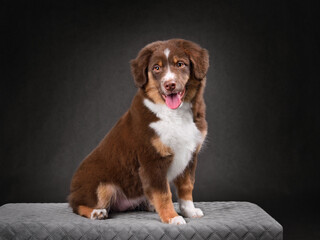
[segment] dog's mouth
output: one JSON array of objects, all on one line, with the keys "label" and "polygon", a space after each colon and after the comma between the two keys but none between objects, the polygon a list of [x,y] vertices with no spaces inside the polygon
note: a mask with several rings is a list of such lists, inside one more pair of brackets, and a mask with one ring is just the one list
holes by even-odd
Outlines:
[{"label": "dog's mouth", "polygon": [[185,89],[183,89],[183,91],[178,92],[169,94],[167,95],[162,94],[163,99],[164,99],[167,106],[171,109],[176,109],[181,105],[182,101],[182,99],[185,93]]}]

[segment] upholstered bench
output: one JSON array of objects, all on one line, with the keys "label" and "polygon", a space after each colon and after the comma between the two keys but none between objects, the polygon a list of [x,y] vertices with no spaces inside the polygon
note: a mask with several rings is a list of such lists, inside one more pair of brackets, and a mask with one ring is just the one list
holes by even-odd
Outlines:
[{"label": "upholstered bench", "polygon": [[[109,219],[103,220],[91,220],[77,215],[72,212],[67,203],[37,203],[7,204],[0,207],[0,239],[114,239],[193,239],[214,239],[219,240],[224,239],[229,240],[242,239],[246,240],[253,239],[259,239],[263,240],[272,239],[282,240],[283,231],[282,226],[257,205],[246,202],[199,202],[194,204],[203,210],[205,216],[198,219],[192,219],[186,218],[187,224],[175,226],[161,223],[158,215],[152,212],[134,211],[122,213],[116,213],[110,214]],[[175,204],[176,209],[178,210],[177,204]]]}]

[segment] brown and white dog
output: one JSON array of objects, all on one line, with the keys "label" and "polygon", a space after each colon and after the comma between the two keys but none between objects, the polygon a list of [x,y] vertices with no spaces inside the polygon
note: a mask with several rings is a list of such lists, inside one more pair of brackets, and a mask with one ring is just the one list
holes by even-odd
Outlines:
[{"label": "brown and white dog", "polygon": [[159,215],[162,222],[173,224],[186,224],[184,218],[178,215],[173,206],[169,182],[173,181],[176,187],[179,200],[181,214],[185,217],[200,217],[204,215],[201,209],[194,207],[192,193],[195,180],[195,172],[198,153],[207,133],[207,123],[205,119],[205,105],[203,97],[209,61],[207,50],[192,42],[181,39],[173,39],[166,41],[158,41],[145,46],[139,53],[136,59],[131,61],[131,68],[135,83],[139,89],[133,100],[132,105],[100,143],[83,161],[73,176],[69,198],[70,205],[75,213],[93,219],[107,219],[109,211],[122,211],[140,208],[148,210],[155,209]]}]

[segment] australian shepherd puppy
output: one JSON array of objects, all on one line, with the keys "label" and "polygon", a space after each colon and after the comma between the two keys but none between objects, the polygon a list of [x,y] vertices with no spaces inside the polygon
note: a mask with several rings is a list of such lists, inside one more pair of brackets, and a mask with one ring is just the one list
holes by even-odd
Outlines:
[{"label": "australian shepherd puppy", "polygon": [[[135,59],[131,61],[131,68],[135,84],[139,89],[134,97],[131,106],[95,149],[83,160],[72,179],[69,200],[70,205],[75,213],[93,219],[107,219],[109,211],[123,211],[135,209],[155,210],[159,215],[162,222],[172,224],[186,224],[183,217],[200,217],[204,215],[200,208],[194,208],[192,193],[195,180],[195,172],[197,161],[197,156],[207,133],[207,123],[205,119],[205,104],[203,96],[209,62],[208,52],[195,43],[181,39],[171,39],[171,40],[154,42],[144,47]],[[174,209],[169,182],[173,182],[176,188],[180,206],[181,217]]]}]

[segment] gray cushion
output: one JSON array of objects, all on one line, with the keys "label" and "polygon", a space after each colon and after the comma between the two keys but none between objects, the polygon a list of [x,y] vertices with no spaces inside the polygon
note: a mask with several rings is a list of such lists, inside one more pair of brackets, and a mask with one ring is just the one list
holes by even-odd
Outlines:
[{"label": "gray cushion", "polygon": [[[210,239],[225,240],[242,239],[246,240],[253,239],[259,239],[263,240],[272,239],[282,239],[282,235],[283,230],[281,225],[258,206],[254,204],[246,202],[199,202],[194,204],[203,210],[205,216],[198,219],[192,219],[186,218],[187,224],[185,225],[175,226],[161,223],[159,217],[156,213],[139,211],[110,214],[109,219],[103,220],[91,220],[77,215],[72,212],[67,203],[37,203],[7,204],[0,207],[0,239],[114,239]],[[178,206],[175,202],[175,206],[178,211]]]}]

